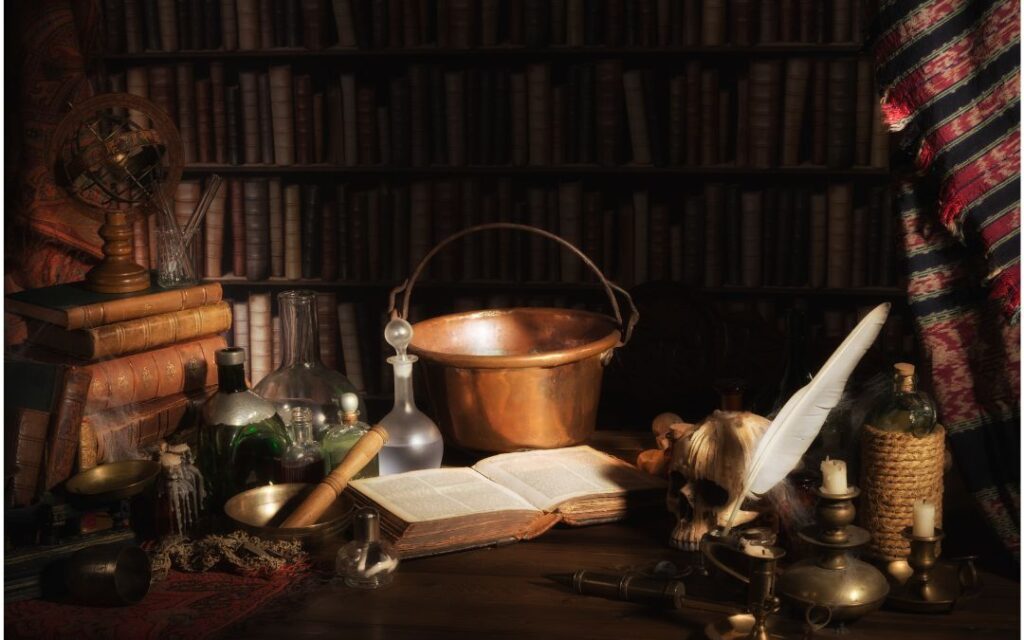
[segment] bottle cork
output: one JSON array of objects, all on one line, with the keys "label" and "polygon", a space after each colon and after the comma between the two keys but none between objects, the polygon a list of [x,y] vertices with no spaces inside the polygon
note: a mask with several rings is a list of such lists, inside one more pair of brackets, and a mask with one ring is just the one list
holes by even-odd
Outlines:
[{"label": "bottle cork", "polygon": [[915,371],[915,365],[908,363],[896,363],[894,366],[895,371],[901,376],[910,376],[914,375]]}]

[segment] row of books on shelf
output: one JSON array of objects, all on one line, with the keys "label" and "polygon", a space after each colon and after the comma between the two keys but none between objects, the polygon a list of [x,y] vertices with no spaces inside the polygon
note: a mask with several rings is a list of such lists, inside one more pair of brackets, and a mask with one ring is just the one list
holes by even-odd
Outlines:
[{"label": "row of books on shelf", "polygon": [[[887,190],[877,187],[856,193],[848,181],[815,188],[755,188],[712,182],[695,191],[612,191],[576,180],[545,186],[517,186],[508,178],[486,179],[419,180],[408,184],[336,185],[286,183],[279,178],[231,179],[218,191],[193,248],[200,275],[214,279],[227,274],[259,282],[269,279],[374,282],[399,281],[407,277],[431,247],[460,229],[484,223],[515,222],[552,231],[583,250],[608,276],[627,286],[648,281],[671,280],[695,286],[797,286],[840,288],[895,285],[898,268],[894,222]],[[552,241],[532,234],[502,230],[479,232],[443,249],[428,266],[424,278],[440,281],[584,282],[596,279],[579,259]],[[156,267],[155,219],[135,223],[135,260],[147,267]],[[179,185],[174,205],[177,217],[186,219],[199,199],[201,182],[186,180]]]},{"label": "row of books on shelf", "polygon": [[192,50],[267,50],[284,47],[318,50],[331,46],[365,49],[396,49],[429,46],[458,49],[517,46],[536,47],[556,46],[661,47],[733,44],[742,46],[764,43],[851,43],[862,39],[862,7],[858,0],[623,0],[330,0],[103,0],[108,53]]},{"label": "row of books on shelf", "polygon": [[[107,78],[109,89],[148,97],[172,116],[180,130],[185,162],[278,165],[329,163],[342,166],[554,166],[582,164],[656,166],[824,166],[835,169],[888,166],[888,139],[874,90],[872,64],[868,58],[828,60],[793,57],[754,60],[741,68],[717,66],[691,60],[670,71],[626,67],[620,58],[563,66],[541,63],[505,68],[459,68],[417,63],[388,78],[351,73],[322,76],[294,72],[291,65],[273,65],[263,69],[226,70],[223,63],[210,63],[206,77],[197,77],[194,64],[133,66]],[[146,116],[133,112],[130,116],[145,128]]]}]

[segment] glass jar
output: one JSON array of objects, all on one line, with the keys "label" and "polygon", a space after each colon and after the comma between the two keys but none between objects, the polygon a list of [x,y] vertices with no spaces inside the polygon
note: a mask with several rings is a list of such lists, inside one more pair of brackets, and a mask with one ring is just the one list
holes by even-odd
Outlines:
[{"label": "glass jar", "polygon": [[245,352],[240,347],[218,350],[215,357],[218,368],[218,391],[204,404],[199,435],[199,466],[206,486],[208,505],[218,512],[229,497],[247,489],[279,481],[281,457],[289,444],[288,434],[273,404],[261,398],[247,387],[244,368]]},{"label": "glass jar", "polygon": [[917,381],[914,365],[906,363],[897,363],[894,367],[893,389],[875,409],[867,422],[876,428],[883,431],[910,433],[917,437],[926,436],[934,430],[937,420],[935,404],[927,394],[917,388]]},{"label": "glass jar", "polygon": [[[337,402],[339,406],[338,417],[338,423],[331,426],[324,435],[322,446],[325,473],[329,474],[345,457],[351,449],[370,429],[370,425],[359,419],[358,398],[355,394],[348,393],[342,395]],[[377,455],[353,479],[378,476],[378,457]]]},{"label": "glass jar", "polygon": [[293,407],[305,407],[311,410],[314,440],[321,441],[329,421],[333,419],[332,400],[348,392],[358,392],[344,375],[325,366],[320,357],[316,293],[305,289],[281,292],[278,297],[280,315],[282,326],[282,365],[261,380],[254,390],[257,394],[276,405],[278,414],[285,423],[291,423]]}]

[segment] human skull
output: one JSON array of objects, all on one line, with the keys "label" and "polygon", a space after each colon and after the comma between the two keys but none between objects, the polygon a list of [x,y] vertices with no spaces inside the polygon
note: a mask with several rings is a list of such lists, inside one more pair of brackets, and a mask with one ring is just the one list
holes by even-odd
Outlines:
[{"label": "human skull", "polygon": [[[670,539],[671,546],[684,550],[695,551],[705,533],[717,526],[725,526],[732,512],[742,501],[742,484],[753,450],[770,423],[766,418],[747,412],[716,411],[697,425],[682,423],[672,425],[668,436],[672,441],[669,490],[667,498],[668,509],[676,515],[677,522]],[[731,524],[736,526],[748,523],[759,515],[755,512],[738,510]]]}]

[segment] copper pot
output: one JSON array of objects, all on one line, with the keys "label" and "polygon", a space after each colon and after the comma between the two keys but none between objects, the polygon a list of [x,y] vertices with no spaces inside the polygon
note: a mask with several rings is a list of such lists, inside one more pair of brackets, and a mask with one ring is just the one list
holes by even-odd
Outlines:
[{"label": "copper pot", "polygon": [[[615,349],[627,343],[639,316],[627,291],[607,280],[594,263],[576,247],[554,234],[522,224],[494,223],[467,228],[447,238],[432,249],[416,267],[410,278],[391,292],[391,316],[406,318],[413,286],[429,260],[446,245],[470,233],[508,229],[524,231],[552,239],[576,254],[597,276],[609,298],[615,317],[584,311],[548,308],[524,308],[468,312],[442,316],[415,324],[410,351],[419,356],[435,416],[449,444],[483,452],[505,452],[523,449],[564,447],[584,442],[594,430],[603,369]],[[624,323],[615,293],[623,295],[631,315]],[[404,294],[400,309],[396,303],[398,295]]]}]

